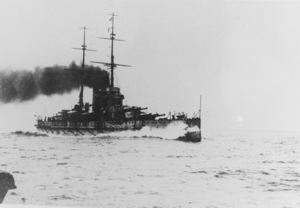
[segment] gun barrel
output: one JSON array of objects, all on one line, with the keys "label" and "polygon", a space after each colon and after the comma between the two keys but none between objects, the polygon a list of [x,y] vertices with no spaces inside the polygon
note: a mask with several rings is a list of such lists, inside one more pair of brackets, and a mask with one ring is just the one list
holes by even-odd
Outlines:
[{"label": "gun barrel", "polygon": [[135,111],[139,111],[149,109],[147,108],[142,108],[138,107],[140,108],[133,108],[123,109],[124,112]]}]

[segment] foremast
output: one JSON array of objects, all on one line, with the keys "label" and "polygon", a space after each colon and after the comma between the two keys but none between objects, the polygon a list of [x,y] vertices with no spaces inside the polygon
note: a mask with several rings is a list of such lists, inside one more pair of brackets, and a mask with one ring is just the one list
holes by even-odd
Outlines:
[{"label": "foremast", "polygon": [[110,19],[112,22],[112,31],[110,35],[111,43],[111,65],[110,63],[111,69],[111,82],[110,82],[112,89],[114,86],[114,66],[115,68],[114,63],[114,57],[113,53],[114,45],[113,46],[114,42],[114,35],[115,37],[114,30],[114,16],[115,16],[113,12],[111,19]]},{"label": "foremast", "polygon": [[110,40],[111,42],[111,56],[110,63],[103,62],[91,61],[93,63],[98,63],[106,65],[104,66],[109,66],[111,71],[110,83],[110,87],[113,88],[114,88],[114,70],[117,66],[121,66],[130,67],[132,66],[120,64],[116,64],[114,61],[114,41],[125,41],[123,40],[117,39],[115,38],[116,34],[114,32],[114,17],[118,16],[113,13],[111,16],[110,21],[112,21],[112,25],[111,29],[110,38],[106,38],[100,37],[98,38],[103,39]]}]

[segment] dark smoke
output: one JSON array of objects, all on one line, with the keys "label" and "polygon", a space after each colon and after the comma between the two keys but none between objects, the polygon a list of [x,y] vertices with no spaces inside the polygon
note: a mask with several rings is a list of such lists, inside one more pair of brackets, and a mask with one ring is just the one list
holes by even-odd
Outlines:
[{"label": "dark smoke", "polygon": [[73,90],[79,88],[81,84],[88,87],[92,87],[103,88],[109,86],[109,77],[107,72],[103,70],[99,67],[90,66],[86,65],[84,70],[81,69],[81,66],[75,64],[73,61],[68,67],[61,66],[57,66],[42,68],[36,68],[34,72],[24,70],[20,71],[4,70],[0,70],[0,102],[4,103],[8,103],[16,101],[26,101],[31,100],[35,98],[40,94],[49,96],[55,94],[60,94],[69,93]]}]

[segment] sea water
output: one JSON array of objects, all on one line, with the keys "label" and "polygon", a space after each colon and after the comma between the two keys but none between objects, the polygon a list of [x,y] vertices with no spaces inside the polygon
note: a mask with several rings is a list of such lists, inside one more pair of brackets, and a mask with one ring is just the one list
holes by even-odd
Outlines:
[{"label": "sea water", "polygon": [[23,204],[92,207],[160,208],[175,207],[216,208],[275,207],[300,207],[300,151],[299,147],[300,133],[289,132],[239,131],[222,131],[203,134],[202,143],[187,143],[174,140],[169,138],[143,137],[139,135],[107,135],[92,137],[62,137],[54,136],[44,137],[22,136],[7,134],[0,134],[0,170],[8,171],[14,175],[17,189],[9,191],[4,201],[5,204]]}]

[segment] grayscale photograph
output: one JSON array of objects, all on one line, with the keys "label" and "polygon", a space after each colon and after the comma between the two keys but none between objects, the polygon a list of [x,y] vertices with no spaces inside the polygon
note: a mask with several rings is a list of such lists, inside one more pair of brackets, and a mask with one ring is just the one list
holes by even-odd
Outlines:
[{"label": "grayscale photograph", "polygon": [[115,208],[300,208],[300,103],[300,1],[285,1],[145,0],[0,0],[0,203],[3,208],[45,208],[50,207]]}]

